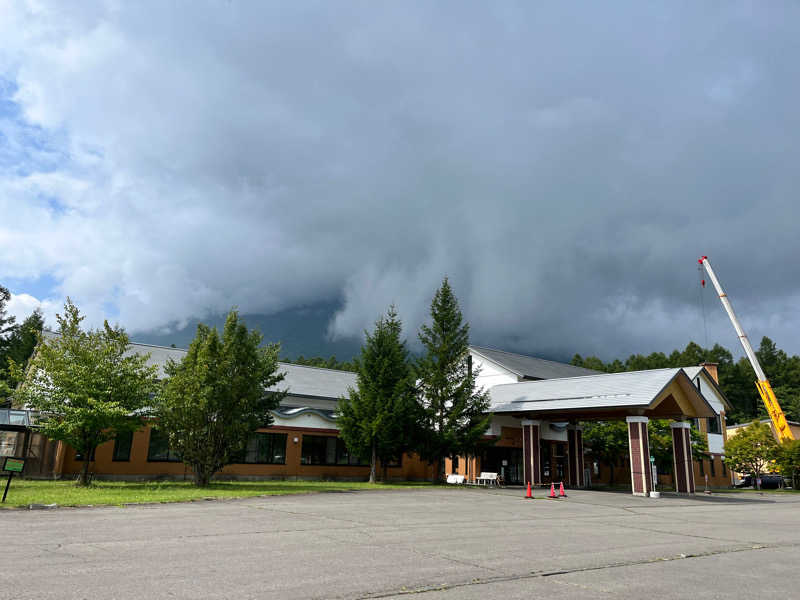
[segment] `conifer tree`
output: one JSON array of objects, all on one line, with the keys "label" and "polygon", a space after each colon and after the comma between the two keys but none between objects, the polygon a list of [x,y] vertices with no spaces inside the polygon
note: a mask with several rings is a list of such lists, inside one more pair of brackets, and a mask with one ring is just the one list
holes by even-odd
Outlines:
[{"label": "conifer tree", "polygon": [[424,414],[423,427],[423,436],[419,451],[423,458],[436,465],[434,480],[440,481],[444,474],[444,459],[462,454],[472,454],[477,450],[490,422],[488,393],[476,387],[476,371],[472,370],[469,359],[469,326],[464,320],[456,298],[446,277],[433,298],[430,312],[431,324],[421,326],[419,337],[425,351],[417,364],[419,400]]},{"label": "conifer tree", "polygon": [[379,459],[384,468],[384,481],[386,477],[386,466],[413,446],[418,425],[418,406],[415,401],[414,378],[405,341],[401,340],[402,324],[393,305],[376,323],[372,333],[368,332],[357,363],[357,388],[350,388],[348,397],[340,399],[338,423],[341,435],[349,451],[370,463],[370,482],[374,483],[376,479],[376,464]]},{"label": "conifer tree", "polygon": [[260,427],[267,427],[273,422],[271,411],[278,406],[285,393],[272,390],[284,377],[278,366],[279,344],[261,346],[262,336],[258,331],[249,330],[234,309],[229,313],[221,337],[216,330],[201,323],[186,355],[180,363],[169,361],[165,369],[168,378],[156,402],[158,427],[168,433],[170,446],[193,471],[196,487],[207,487],[213,475],[240,456],[253,433]]}]

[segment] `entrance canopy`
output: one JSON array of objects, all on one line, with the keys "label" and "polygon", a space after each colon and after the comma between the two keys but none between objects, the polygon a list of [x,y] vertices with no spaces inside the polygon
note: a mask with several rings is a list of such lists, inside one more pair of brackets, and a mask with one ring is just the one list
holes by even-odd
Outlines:
[{"label": "entrance canopy", "polygon": [[568,378],[515,383],[496,386],[490,389],[491,401],[489,412],[531,419],[544,418],[553,421],[612,419],[622,419],[631,416],[641,416],[655,418],[685,418],[712,417],[716,415],[714,409],[694,385],[682,368],[652,370],[592,375]]}]

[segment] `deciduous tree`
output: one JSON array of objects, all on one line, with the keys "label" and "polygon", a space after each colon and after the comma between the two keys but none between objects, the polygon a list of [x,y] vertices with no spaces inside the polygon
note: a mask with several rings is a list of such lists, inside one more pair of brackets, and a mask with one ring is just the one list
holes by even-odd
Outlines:
[{"label": "deciduous tree", "polygon": [[39,412],[40,431],[48,438],[66,442],[84,457],[79,481],[81,485],[89,485],[89,466],[96,447],[122,433],[132,432],[141,427],[141,420],[157,387],[157,372],[155,367],[147,366],[148,355],[126,354],[129,340],[124,330],[105,323],[102,329],[83,330],[80,325],[84,318],[68,297],[64,309],[64,315],[57,315],[58,335],[41,340],[27,370],[11,360],[12,372],[24,382],[15,393],[15,400]]},{"label": "deciduous tree", "polygon": [[778,447],[770,426],[755,420],[751,425],[744,428],[728,438],[725,444],[725,464],[733,471],[745,474],[751,474],[756,480],[757,488],[760,476],[770,462],[776,458]]}]

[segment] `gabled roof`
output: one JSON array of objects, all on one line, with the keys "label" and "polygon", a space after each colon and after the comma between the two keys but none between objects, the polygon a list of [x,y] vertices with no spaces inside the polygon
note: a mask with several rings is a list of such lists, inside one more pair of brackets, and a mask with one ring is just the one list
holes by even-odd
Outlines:
[{"label": "gabled roof", "polygon": [[696,366],[686,367],[682,368],[693,381],[699,374],[703,373],[706,380],[712,385],[719,395],[727,411],[733,410],[733,406],[732,406],[717,382],[711,374],[702,366]]},{"label": "gabled roof", "polygon": [[523,378],[542,379],[551,379],[573,377],[598,374],[598,371],[576,366],[496,349],[477,346],[469,346],[470,350],[482,357]]},{"label": "gabled roof", "polygon": [[619,411],[628,414],[645,413],[654,409],[668,396],[667,392],[674,382],[680,386],[681,393],[696,409],[700,416],[714,416],[714,410],[693,384],[685,372],[679,368],[626,372],[506,384],[493,387],[490,391],[491,402],[489,411],[495,413],[568,413],[578,411]]}]

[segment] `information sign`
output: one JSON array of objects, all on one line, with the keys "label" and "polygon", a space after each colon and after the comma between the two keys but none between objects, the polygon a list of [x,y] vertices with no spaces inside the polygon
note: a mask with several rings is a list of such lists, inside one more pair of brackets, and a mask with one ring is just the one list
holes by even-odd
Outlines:
[{"label": "information sign", "polygon": [[24,468],[25,459],[18,458],[6,457],[3,469],[4,471],[22,473]]}]

